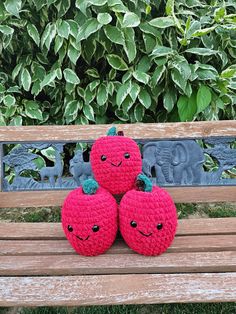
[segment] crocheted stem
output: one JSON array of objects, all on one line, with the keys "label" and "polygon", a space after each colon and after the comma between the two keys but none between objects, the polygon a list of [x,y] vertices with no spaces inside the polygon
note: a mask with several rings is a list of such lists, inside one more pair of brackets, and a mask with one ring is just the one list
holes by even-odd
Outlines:
[{"label": "crocheted stem", "polygon": [[91,195],[96,194],[97,191],[99,187],[98,183],[94,180],[92,179],[89,179],[85,180],[82,184],[82,189],[85,194]]},{"label": "crocheted stem", "polygon": [[107,133],[107,136],[116,136],[117,135],[117,131],[115,126],[114,126],[110,128]]},{"label": "crocheted stem", "polygon": [[118,131],[117,133],[117,130],[115,126],[111,127],[107,132],[107,136],[124,136],[124,132],[122,131]]},{"label": "crocheted stem", "polygon": [[135,186],[136,184],[136,189],[140,191],[148,192],[152,192],[152,188],[153,186],[151,181],[147,176],[143,174],[139,174],[137,177],[136,183]]}]

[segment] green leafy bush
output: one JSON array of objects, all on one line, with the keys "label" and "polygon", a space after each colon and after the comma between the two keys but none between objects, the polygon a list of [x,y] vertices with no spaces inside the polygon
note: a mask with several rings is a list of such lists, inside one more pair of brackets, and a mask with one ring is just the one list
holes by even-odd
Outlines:
[{"label": "green leafy bush", "polygon": [[119,122],[191,121],[191,120],[235,118],[236,88],[236,0],[219,1],[215,0],[170,0],[166,1],[146,0],[75,0],[6,0],[0,2],[0,121],[0,125],[41,124],[77,124]]}]

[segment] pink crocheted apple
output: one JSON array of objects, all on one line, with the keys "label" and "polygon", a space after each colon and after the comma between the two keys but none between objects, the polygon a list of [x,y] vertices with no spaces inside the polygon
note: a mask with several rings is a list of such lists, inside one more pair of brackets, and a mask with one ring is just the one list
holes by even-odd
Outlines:
[{"label": "pink crocheted apple", "polygon": [[[152,185],[151,181],[145,175],[138,175],[138,184],[136,188],[129,191],[124,195],[121,201],[119,211],[119,216],[120,230],[123,237],[128,246],[139,254],[148,255],[158,255],[164,252],[170,245],[175,235],[177,224],[177,215],[175,206],[171,198],[167,192],[161,188]],[[140,182],[142,186],[140,188]]]},{"label": "pink crocheted apple", "polygon": [[102,254],[111,246],[115,239],[118,225],[117,210],[117,203],[113,196],[106,190],[98,186],[97,182],[91,179],[90,179],[83,182],[82,186],[69,193],[64,202],[62,210],[62,225],[66,236],[70,243],[77,253],[88,256],[92,256]]},{"label": "pink crocheted apple", "polygon": [[139,148],[135,141],[130,138],[122,136],[116,135],[116,128],[112,127],[107,136],[102,137],[95,141],[92,147],[90,157],[93,174],[98,183],[113,194],[121,194],[126,192],[133,187],[137,176],[142,171],[142,162]]}]

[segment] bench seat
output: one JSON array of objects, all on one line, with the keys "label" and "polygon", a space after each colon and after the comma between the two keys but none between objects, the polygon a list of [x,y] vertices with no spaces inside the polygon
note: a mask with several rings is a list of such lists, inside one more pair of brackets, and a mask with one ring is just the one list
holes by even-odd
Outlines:
[{"label": "bench seat", "polygon": [[[60,223],[0,223],[0,306],[69,306],[92,305],[200,302],[236,302],[236,218],[207,218],[179,220],[177,234],[172,244],[166,252],[160,256],[154,257],[141,256],[130,250],[120,237],[106,254],[95,257],[86,257],[77,255],[66,240]],[[236,202],[236,181],[232,170],[235,166],[235,149],[232,144],[236,137],[236,120],[230,121],[214,121],[177,123],[123,124],[118,127],[126,135],[137,141],[142,147],[144,166],[147,155],[155,158],[164,148],[172,158],[169,162],[169,178],[164,176],[164,170],[159,165],[159,160],[149,161],[149,173],[155,182],[168,181],[164,186],[172,197],[175,203],[227,203]],[[81,143],[91,144],[99,137],[105,134],[112,125],[74,125],[64,126],[8,126],[0,127],[0,208],[29,208],[33,211],[36,207],[61,207],[64,199],[71,188],[70,183],[76,179],[65,171],[62,186],[48,186],[47,182],[39,182],[20,175],[14,178],[13,184],[6,179],[7,171],[6,167],[13,157],[13,167],[18,166],[15,154],[9,151],[9,144],[25,144],[23,152],[32,156],[32,148],[40,150],[58,145],[57,152],[62,151],[62,145]],[[179,153],[183,160],[188,161],[179,177],[180,171],[174,172],[174,140],[182,149]],[[211,156],[217,160],[218,168],[213,171],[206,162]],[[147,150],[147,144],[155,141],[151,145],[154,150]],[[67,169],[74,157],[68,161],[64,156],[60,156],[67,161]],[[165,146],[160,146],[156,143],[165,141]],[[186,140],[191,140],[191,145],[186,145]],[[203,153],[209,156],[203,160]],[[60,165],[55,159],[54,166]],[[193,160],[197,156],[197,165]]]},{"label": "bench seat", "polygon": [[185,302],[203,302],[236,301],[236,218],[206,218],[202,219],[180,219],[176,237],[166,253],[156,257],[146,257],[136,254],[127,247],[121,238],[117,238],[116,243],[105,254],[95,257],[86,257],[77,255],[73,250],[64,235],[60,223],[0,223],[0,306],[21,306],[64,305],[71,306],[93,304],[127,304]]}]

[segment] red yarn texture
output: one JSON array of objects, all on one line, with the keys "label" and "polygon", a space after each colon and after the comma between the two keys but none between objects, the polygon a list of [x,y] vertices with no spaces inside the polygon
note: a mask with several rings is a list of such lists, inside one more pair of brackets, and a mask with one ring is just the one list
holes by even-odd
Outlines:
[{"label": "red yarn texture", "polygon": [[[95,194],[91,195],[84,194],[81,187],[69,193],[64,202],[62,210],[62,225],[66,236],[70,243],[77,253],[88,256],[95,256],[103,253],[110,248],[116,237],[118,225],[118,214],[116,201],[112,195],[100,186]],[[98,226],[100,229],[96,232],[92,231],[94,226]],[[68,231],[68,226],[72,227],[73,231]]]},{"label": "red yarn texture", "polygon": [[[164,252],[170,245],[175,235],[177,224],[177,215],[175,206],[169,194],[164,190],[154,185],[152,192],[146,192],[134,190],[134,189],[126,193],[121,200],[119,211],[119,216],[120,230],[123,237],[128,246],[135,251],[140,254],[151,256],[152,255],[158,255]],[[130,226],[132,221],[134,226],[135,226],[134,221],[138,226],[134,227]],[[159,225],[160,230],[156,227]]]},{"label": "red yarn texture", "polygon": [[[131,189],[134,185],[135,180],[137,176],[142,170],[142,163],[140,151],[138,146],[135,141],[130,138],[122,136],[104,136],[95,141],[92,147],[90,157],[92,169],[95,178],[98,183],[113,194],[121,194],[126,192]],[[101,156],[106,156],[106,160],[104,161],[101,160]],[[130,156],[129,158],[124,158],[127,156],[127,152]]]}]

